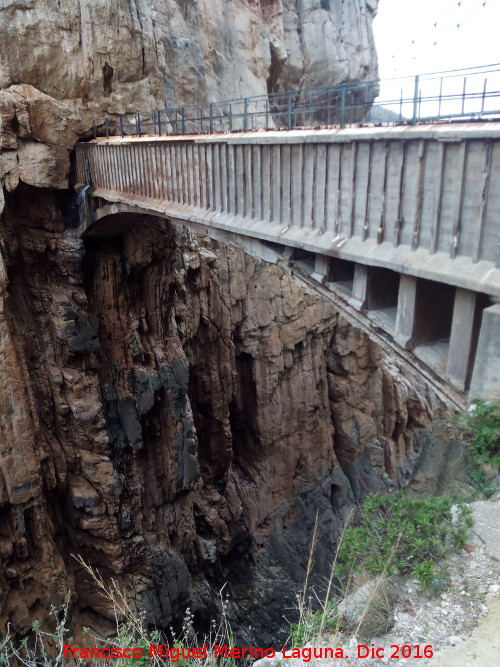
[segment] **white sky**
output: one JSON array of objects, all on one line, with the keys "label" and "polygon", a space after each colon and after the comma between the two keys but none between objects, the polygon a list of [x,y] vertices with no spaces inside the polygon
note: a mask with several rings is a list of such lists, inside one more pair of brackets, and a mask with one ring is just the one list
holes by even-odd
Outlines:
[{"label": "white sky", "polygon": [[[500,63],[500,0],[380,0],[378,13],[374,21],[375,38],[379,60],[379,75],[382,80],[428,73]],[[443,82],[438,78],[431,80],[424,77],[420,79],[419,91],[423,101],[418,112],[420,117],[480,111],[482,105],[484,110],[495,111],[500,110],[500,77],[500,64],[496,72],[482,72],[467,76],[466,87],[468,94],[475,93],[476,99],[468,98],[463,106],[461,99],[464,82],[464,75],[447,76]],[[413,112],[414,83],[409,79],[403,82],[382,83],[378,103],[408,118]],[[437,98],[443,93],[443,103],[429,101],[431,97]],[[399,104],[400,98],[407,99],[408,103]]]},{"label": "white sky", "polygon": [[387,78],[480,65],[487,65],[500,62],[500,0],[485,0],[390,0],[380,0],[378,14],[374,22],[375,37],[379,58],[380,78]]}]

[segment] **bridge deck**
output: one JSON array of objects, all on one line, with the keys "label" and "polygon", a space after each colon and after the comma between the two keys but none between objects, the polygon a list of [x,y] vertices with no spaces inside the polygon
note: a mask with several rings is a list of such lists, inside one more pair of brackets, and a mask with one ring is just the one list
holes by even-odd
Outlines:
[{"label": "bridge deck", "polygon": [[[407,348],[444,339],[446,345],[436,342],[436,349],[448,351],[447,372],[462,389],[469,384],[482,310],[490,306],[487,297],[500,297],[500,122],[476,122],[409,126],[255,132],[230,134],[99,139],[77,146],[77,178],[80,185],[89,185],[92,196],[156,215],[200,225],[233,235],[273,242],[296,253],[307,251],[316,258],[315,277],[328,281],[331,273],[351,272],[352,296],[363,307],[397,309],[396,331]],[[94,225],[98,217],[122,210],[118,205],[90,215],[87,224]],[[428,321],[421,314],[426,308]]]},{"label": "bridge deck", "polygon": [[424,126],[307,130],[176,137],[109,138],[78,145],[78,182],[86,184],[84,160],[86,156],[95,193],[111,201],[120,201],[181,219],[191,219],[226,230],[326,255],[386,268],[490,294],[500,295],[500,122],[482,123],[439,124]]}]

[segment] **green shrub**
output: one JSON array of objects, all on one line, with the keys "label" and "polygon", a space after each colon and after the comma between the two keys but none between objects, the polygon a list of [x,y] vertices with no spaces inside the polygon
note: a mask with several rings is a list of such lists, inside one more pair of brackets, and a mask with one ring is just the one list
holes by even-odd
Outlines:
[{"label": "green shrub", "polygon": [[459,503],[453,511],[453,501],[449,496],[434,497],[424,500],[406,497],[401,491],[387,496],[369,495],[361,507],[361,525],[345,529],[338,557],[338,573],[344,577],[356,572],[364,571],[374,574],[413,574],[424,587],[429,587],[435,577],[435,565],[451,547],[463,548],[466,542],[468,530],[472,525],[471,512],[469,507]]},{"label": "green shrub", "polygon": [[469,407],[467,411],[457,416],[456,421],[465,432],[465,436],[470,442],[471,459],[472,463],[470,471],[470,482],[476,491],[487,497],[491,496],[495,492],[496,488],[492,480],[491,470],[486,472],[488,467],[493,469],[493,473],[500,468],[500,400],[486,401],[477,400]]},{"label": "green shrub", "polygon": [[469,408],[459,419],[464,426],[470,431],[472,435],[471,448],[473,459],[476,464],[486,464],[500,469],[500,401],[476,401]]}]

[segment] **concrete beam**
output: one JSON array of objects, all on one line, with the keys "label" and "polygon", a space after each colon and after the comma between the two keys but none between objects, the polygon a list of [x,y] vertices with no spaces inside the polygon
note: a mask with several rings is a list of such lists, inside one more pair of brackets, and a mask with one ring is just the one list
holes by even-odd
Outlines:
[{"label": "concrete beam", "polygon": [[500,397],[500,304],[496,304],[483,310],[480,333],[469,395],[471,400],[478,398],[488,400]]},{"label": "concrete beam", "polygon": [[470,377],[472,356],[474,349],[475,317],[477,298],[477,294],[468,290],[457,288],[455,296],[447,368],[447,374],[456,386],[462,391],[466,389]]},{"label": "concrete beam", "polygon": [[401,275],[400,280],[398,296],[398,302],[396,322],[396,340],[406,349],[412,349],[414,346],[414,337],[416,321],[417,290],[418,280],[411,276]]},{"label": "concrete beam", "polygon": [[349,303],[360,310],[364,309],[366,305],[368,289],[368,267],[363,264],[355,264],[352,294],[351,298],[349,299]]},{"label": "concrete beam", "polygon": [[314,271],[311,277],[318,282],[322,284],[324,283],[328,274],[328,257],[317,253],[315,256],[315,262]]}]

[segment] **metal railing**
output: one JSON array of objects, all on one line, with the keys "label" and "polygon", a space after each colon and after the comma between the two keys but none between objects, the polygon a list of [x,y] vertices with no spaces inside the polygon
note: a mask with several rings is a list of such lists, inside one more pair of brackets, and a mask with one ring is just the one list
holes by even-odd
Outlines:
[{"label": "metal railing", "polygon": [[94,125],[94,136],[187,135],[191,134],[245,131],[261,129],[290,130],[303,127],[344,127],[348,125],[416,123],[420,122],[459,119],[484,119],[500,117],[500,63],[485,66],[392,79],[346,83],[335,86],[282,92],[244,98],[232,99],[200,105],[184,106],[108,119],[98,126]]}]

